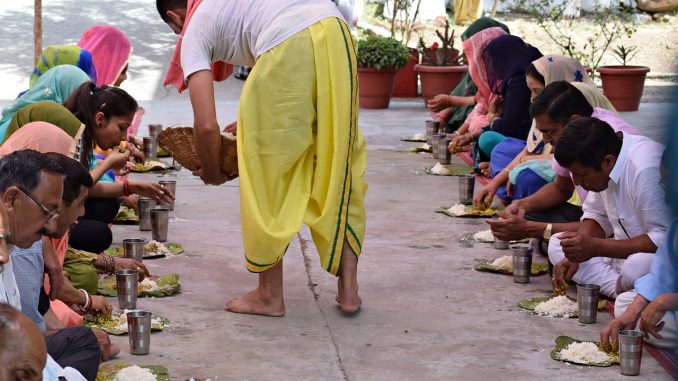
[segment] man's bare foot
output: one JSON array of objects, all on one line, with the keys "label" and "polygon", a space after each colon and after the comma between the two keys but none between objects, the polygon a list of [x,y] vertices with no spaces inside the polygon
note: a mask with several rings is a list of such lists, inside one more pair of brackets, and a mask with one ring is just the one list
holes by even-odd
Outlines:
[{"label": "man's bare foot", "polygon": [[259,288],[258,288],[238,298],[230,300],[225,304],[224,309],[230,312],[246,314],[251,314],[275,317],[279,317],[284,316],[285,312],[284,300],[280,297],[275,299],[265,295]]},{"label": "man's bare foot", "polygon": [[345,241],[342,253],[340,273],[338,281],[338,291],[335,299],[340,305],[340,310],[346,314],[353,314],[361,308],[362,301],[358,294],[357,269],[358,259],[349,246]]}]

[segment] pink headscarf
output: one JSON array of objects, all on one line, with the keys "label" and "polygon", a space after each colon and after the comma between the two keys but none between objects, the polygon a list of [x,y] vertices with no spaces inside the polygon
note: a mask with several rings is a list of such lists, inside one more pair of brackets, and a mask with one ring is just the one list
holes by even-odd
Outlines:
[{"label": "pink headscarf", "polygon": [[483,57],[483,53],[487,45],[494,39],[500,36],[509,34],[500,27],[494,27],[479,31],[463,42],[463,49],[468,62],[469,69],[469,73],[478,90],[475,97],[476,105],[465,121],[470,124],[469,128],[472,133],[488,125],[486,117],[488,110],[489,104],[493,96],[487,78],[486,66]]},{"label": "pink headscarf", "polygon": [[91,53],[97,74],[97,86],[109,85],[113,85],[127,63],[132,51],[132,46],[126,35],[120,30],[112,26],[104,25],[98,25],[90,28],[85,31],[77,45]]},{"label": "pink headscarf", "polygon": [[24,125],[11,135],[5,143],[0,146],[0,157],[16,151],[26,149],[31,149],[42,153],[53,152],[68,155],[74,142],[73,138],[60,128],[52,124],[45,122],[32,122]]},{"label": "pink headscarf", "polygon": [[[164,79],[163,86],[171,85],[178,89],[179,93],[183,92],[187,87],[184,76],[183,70],[181,66],[181,48],[182,40],[193,14],[203,0],[188,0],[187,5],[187,11],[182,31],[170,61],[168,70]],[[229,77],[233,71],[233,66],[224,62],[219,61],[212,63],[211,68],[214,81],[222,81]]]}]

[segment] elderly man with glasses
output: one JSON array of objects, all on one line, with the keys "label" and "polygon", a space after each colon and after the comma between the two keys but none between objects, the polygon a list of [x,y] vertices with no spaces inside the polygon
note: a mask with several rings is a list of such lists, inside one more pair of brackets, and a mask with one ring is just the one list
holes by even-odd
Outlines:
[{"label": "elderly man with glasses", "polygon": [[[42,236],[56,231],[64,186],[64,170],[57,162],[45,155],[33,150],[20,150],[0,158],[0,207],[6,211],[6,218],[0,230],[10,246],[10,253],[21,249],[28,249],[36,242],[41,240]],[[48,355],[60,366],[65,368],[72,367],[85,377],[81,379],[94,380],[100,363],[101,351],[98,339],[90,329],[85,327],[77,327],[44,332]],[[6,303],[21,311],[21,300],[14,276],[11,253],[9,258],[0,256],[4,265],[0,274],[0,303]]]}]

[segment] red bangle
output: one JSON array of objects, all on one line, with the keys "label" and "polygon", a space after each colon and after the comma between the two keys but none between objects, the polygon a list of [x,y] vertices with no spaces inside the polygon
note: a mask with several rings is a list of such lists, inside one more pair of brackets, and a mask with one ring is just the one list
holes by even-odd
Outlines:
[{"label": "red bangle", "polygon": [[123,183],[123,195],[127,197],[131,195],[131,193],[129,187],[129,182],[130,181],[126,180]]}]

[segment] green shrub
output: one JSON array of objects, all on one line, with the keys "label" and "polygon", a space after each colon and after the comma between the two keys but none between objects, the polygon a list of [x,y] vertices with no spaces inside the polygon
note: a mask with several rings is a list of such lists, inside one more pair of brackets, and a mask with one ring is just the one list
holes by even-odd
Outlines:
[{"label": "green shrub", "polygon": [[359,41],[358,45],[357,58],[358,67],[364,67],[373,68],[379,70],[387,70],[398,69],[405,66],[408,62],[410,53],[409,49],[393,38],[378,36],[371,36]]}]

